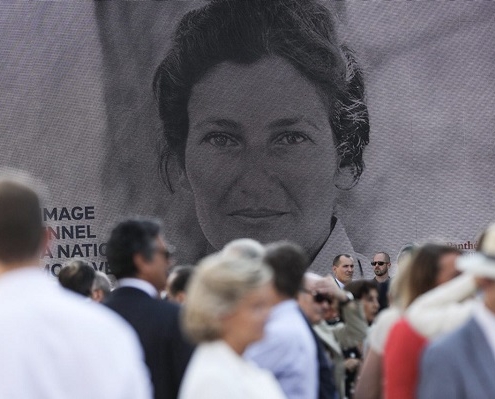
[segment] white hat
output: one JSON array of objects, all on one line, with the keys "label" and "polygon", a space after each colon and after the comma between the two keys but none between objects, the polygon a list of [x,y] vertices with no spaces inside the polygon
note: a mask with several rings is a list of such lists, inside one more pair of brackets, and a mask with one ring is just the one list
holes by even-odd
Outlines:
[{"label": "white hat", "polygon": [[477,277],[485,277],[495,280],[495,224],[491,224],[485,231],[481,247],[477,249],[479,252],[464,255],[459,257],[456,264],[458,270],[459,270]]}]

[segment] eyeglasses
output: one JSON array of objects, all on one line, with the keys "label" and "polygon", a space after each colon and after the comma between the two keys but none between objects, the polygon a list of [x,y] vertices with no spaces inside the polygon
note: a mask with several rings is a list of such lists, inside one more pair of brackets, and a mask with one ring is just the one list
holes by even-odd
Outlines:
[{"label": "eyeglasses", "polygon": [[382,266],[388,264],[388,262],[378,261],[374,261],[370,263],[372,264],[370,265],[375,266],[377,265]]},{"label": "eyeglasses", "polygon": [[171,247],[163,249],[164,248],[158,248],[155,250],[156,252],[161,254],[166,260],[170,260],[174,255],[175,251],[175,249]]},{"label": "eyeglasses", "polygon": [[333,299],[331,296],[320,293],[318,293],[302,288],[301,291],[305,293],[310,294],[313,298],[313,299],[316,303],[320,304],[326,301],[329,305],[330,304],[332,303]]}]

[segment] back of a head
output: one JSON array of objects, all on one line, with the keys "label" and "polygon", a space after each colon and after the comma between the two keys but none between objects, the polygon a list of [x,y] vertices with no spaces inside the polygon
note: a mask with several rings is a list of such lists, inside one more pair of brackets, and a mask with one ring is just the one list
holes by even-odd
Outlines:
[{"label": "back of a head", "polygon": [[184,292],[190,279],[194,272],[195,268],[190,265],[181,265],[173,268],[170,274],[173,278],[168,288],[168,294],[172,296],[176,296],[179,292]]},{"label": "back of a head", "polygon": [[112,231],[109,239],[107,243],[107,259],[112,273],[117,279],[135,276],[137,270],[134,264],[134,254],[141,254],[147,259],[151,259],[155,249],[155,240],[160,235],[160,223],[151,220],[141,219],[129,219],[118,224]]},{"label": "back of a head", "polygon": [[440,271],[439,261],[444,256],[450,254],[456,254],[460,255],[462,251],[445,245],[429,243],[418,248],[415,252],[409,264],[402,274],[403,281],[402,292],[403,299],[402,301],[405,307],[409,306],[416,298],[435,287],[437,278]]},{"label": "back of a head", "polygon": [[91,296],[92,288],[95,277],[95,270],[89,264],[89,263],[83,260],[73,260],[63,267],[60,271],[58,278],[61,285],[65,288],[87,297]]},{"label": "back of a head", "polygon": [[4,177],[0,175],[0,262],[5,265],[28,261],[36,257],[41,249],[41,245],[43,241],[43,228],[40,199],[34,189],[21,182],[9,177]]},{"label": "back of a head", "polygon": [[365,295],[369,294],[371,290],[378,290],[378,286],[376,282],[372,280],[367,280],[361,279],[363,280],[356,280],[349,283],[345,285],[344,290],[351,292],[354,298],[358,300],[364,298]]},{"label": "back of a head", "polygon": [[305,251],[299,245],[288,242],[277,242],[266,246],[266,253],[263,259],[272,269],[274,273],[274,286],[278,293],[289,298],[295,298],[302,285],[304,275],[310,264],[309,258]]},{"label": "back of a head", "polygon": [[233,257],[252,258],[261,258],[265,253],[265,249],[262,244],[255,240],[246,238],[234,240],[225,245],[221,252],[225,256]]},{"label": "back of a head", "polygon": [[230,258],[217,253],[209,256],[202,260],[196,268],[188,287],[187,296],[187,305],[184,309],[183,320],[185,329],[190,338],[197,343],[219,339],[221,334],[221,322],[222,318],[232,312],[243,297],[253,290],[269,282],[272,276],[270,269],[259,259]]}]

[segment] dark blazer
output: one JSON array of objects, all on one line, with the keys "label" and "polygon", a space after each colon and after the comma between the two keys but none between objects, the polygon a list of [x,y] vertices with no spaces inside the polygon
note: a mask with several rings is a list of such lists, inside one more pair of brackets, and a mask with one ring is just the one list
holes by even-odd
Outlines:
[{"label": "dark blazer", "polygon": [[495,359],[492,351],[478,323],[472,318],[464,326],[450,334],[433,342],[426,350],[422,359],[418,395],[418,399],[484,399],[495,398]]},{"label": "dark blazer", "polygon": [[144,350],[146,363],[149,369],[154,387],[154,399],[173,399],[177,398],[180,384],[193,349],[192,345],[185,341],[179,327],[179,307],[168,302],[153,298],[143,291],[132,287],[122,287],[113,291],[104,302],[105,305],[119,314],[136,330]]}]

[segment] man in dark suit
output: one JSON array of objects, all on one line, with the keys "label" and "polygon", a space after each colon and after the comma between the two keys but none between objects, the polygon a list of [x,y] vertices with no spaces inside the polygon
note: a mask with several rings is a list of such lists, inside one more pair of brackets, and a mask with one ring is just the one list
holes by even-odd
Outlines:
[{"label": "man in dark suit", "polygon": [[483,299],[474,304],[472,309],[473,317],[461,328],[433,342],[426,350],[422,359],[418,399],[482,399],[495,397],[495,381],[494,377],[495,363],[495,223],[485,231],[484,236],[480,241],[480,249],[477,253],[463,256],[458,259],[457,264],[458,269],[474,276],[478,287],[483,295]]},{"label": "man in dark suit", "polygon": [[170,250],[160,234],[160,225],[153,221],[135,219],[120,223],[112,232],[107,247],[107,256],[111,271],[118,279],[119,287],[110,294],[104,303],[119,314],[132,325],[138,334],[145,353],[145,359],[150,371],[155,393],[155,399],[168,399],[177,397],[182,377],[192,352],[192,346],[184,340],[179,327],[179,307],[168,302],[159,299],[159,292],[164,289],[170,264]]}]

